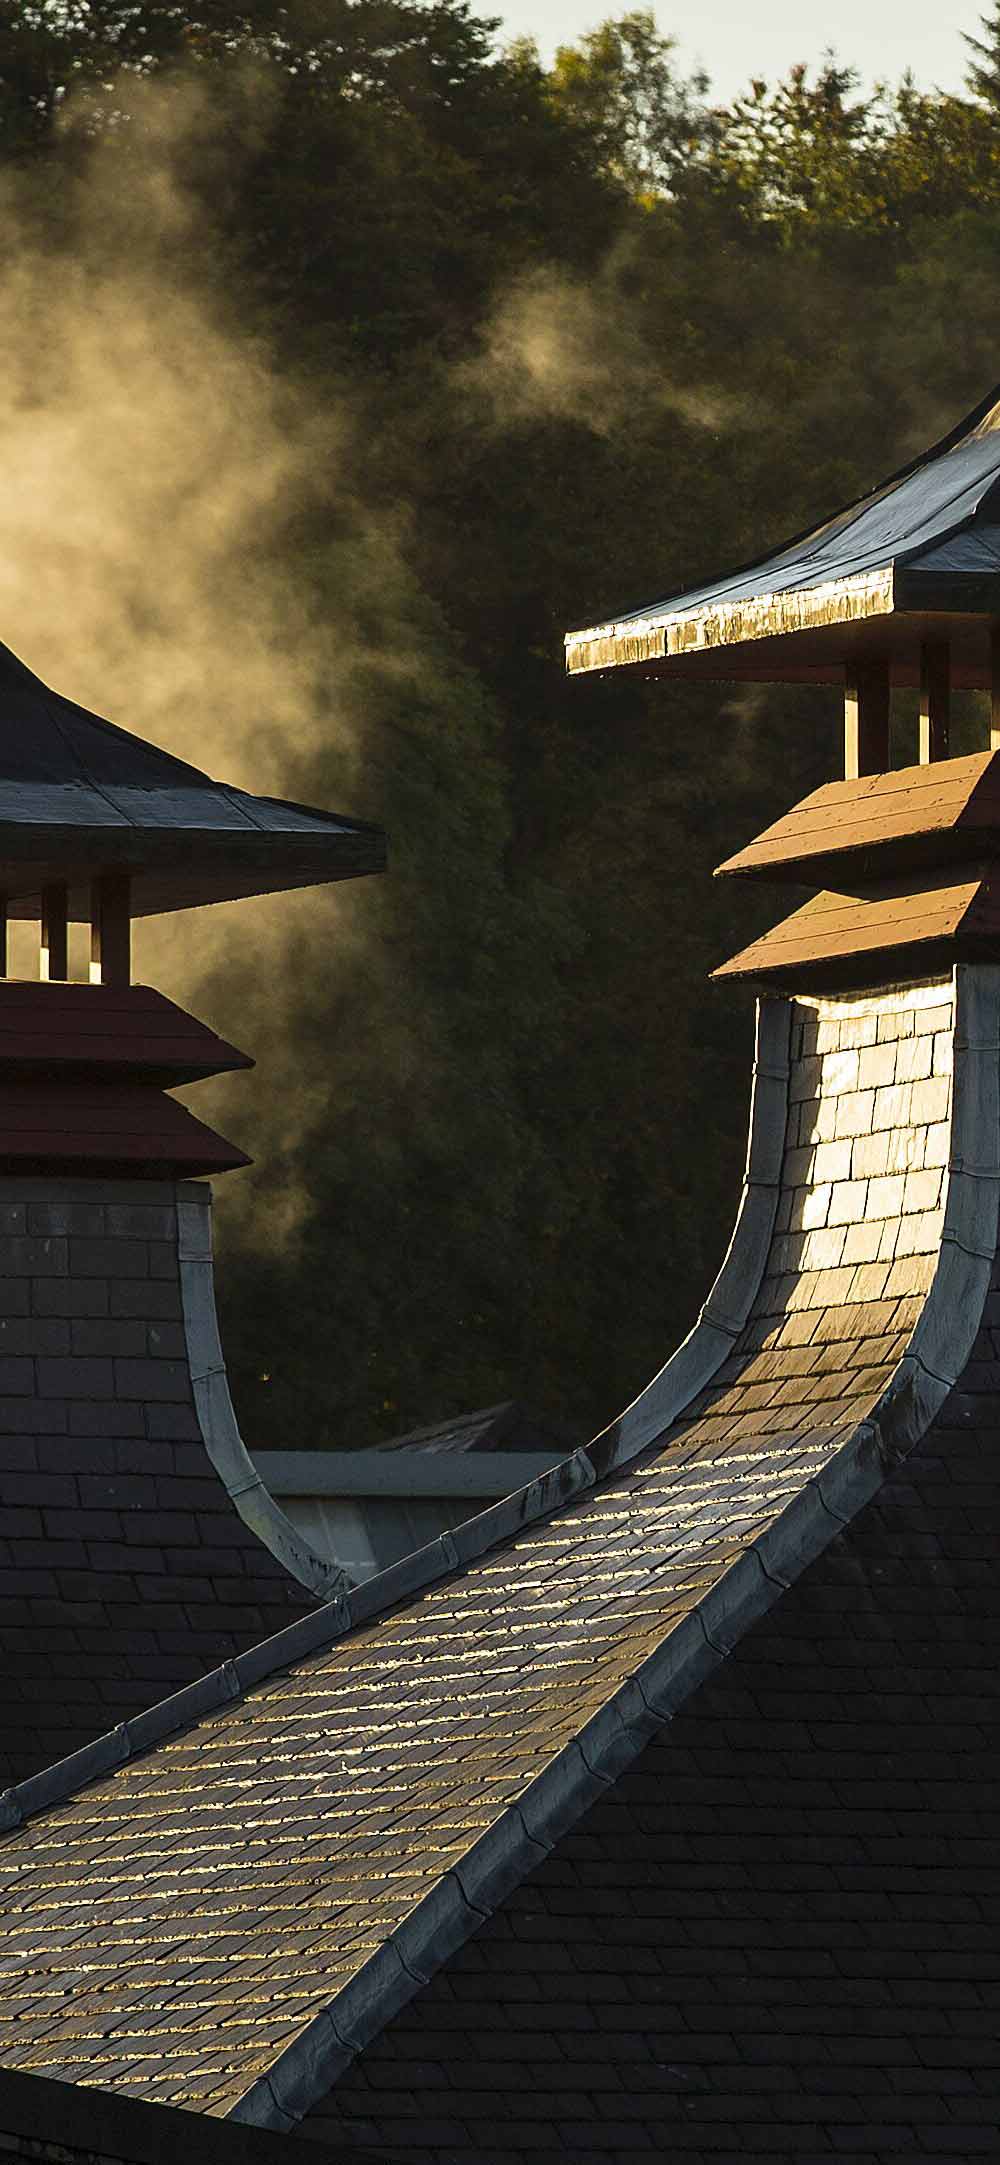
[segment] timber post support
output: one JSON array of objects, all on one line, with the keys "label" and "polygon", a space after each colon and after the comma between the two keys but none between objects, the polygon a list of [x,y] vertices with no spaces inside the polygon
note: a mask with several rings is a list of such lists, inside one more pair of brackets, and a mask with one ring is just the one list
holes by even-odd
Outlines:
[{"label": "timber post support", "polygon": [[68,889],[62,882],[45,886],[42,890],[41,904],[40,976],[43,981],[65,981],[68,977]]},{"label": "timber post support", "polygon": [[125,987],[131,983],[131,882],[128,873],[109,873],[94,880],[91,889],[91,917],[90,982]]},{"label": "timber post support", "polygon": [[849,661],[846,668],[844,722],[844,770],[846,779],[857,779],[862,776],[888,771],[890,764],[890,680],[888,660],[882,656],[861,661]]},{"label": "timber post support", "polygon": [[918,762],[922,765],[948,758],[949,748],[950,698],[950,649],[947,641],[924,642],[921,648],[920,665],[920,693]]}]

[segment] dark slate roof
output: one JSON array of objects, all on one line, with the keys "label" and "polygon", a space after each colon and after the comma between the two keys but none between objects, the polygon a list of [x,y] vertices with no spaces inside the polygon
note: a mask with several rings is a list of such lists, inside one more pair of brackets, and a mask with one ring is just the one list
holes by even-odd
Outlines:
[{"label": "dark slate roof", "polygon": [[[7,2159],[57,2159],[61,2165],[172,2165],[191,2148],[191,2122],[174,2110],[127,2098],[0,2069],[0,2153]],[[205,2120],[198,2130],[197,2165],[287,2165],[287,2146],[283,2139],[261,2129]],[[313,2165],[394,2165],[392,2152],[346,2144],[335,2130],[309,2149]]]},{"label": "dark slate roof", "polygon": [[[963,989],[955,1046],[957,1140],[975,1174],[953,1173],[948,1191],[949,1247],[943,1240],[953,1002],[949,984],[889,995],[865,1021],[818,1022],[812,1010],[764,1004],[747,1185],[731,1255],[689,1342],[613,1428],[537,1483],[92,1748],[9,1795],[0,1858],[0,2052],[7,2063],[202,2111],[289,2128],[393,2012],[522,1877],[851,1515],[939,1408],[971,1345],[992,1269],[972,1220],[997,1193],[996,1138],[988,1124],[986,1076],[995,1078],[1000,989],[989,971]],[[854,1149],[922,1168],[914,1183],[877,1181],[858,1253],[885,1260],[846,1261],[847,1228],[814,1212],[832,1176],[799,1136],[818,1131],[830,1097],[842,1098],[844,1183]],[[858,1090],[859,1043],[887,1078],[884,1092]],[[891,1088],[898,1058],[927,1081]]]},{"label": "dark slate roof", "polygon": [[74,917],[89,916],[88,883],[96,874],[125,869],[132,874],[132,913],[139,916],[259,893],[322,883],[380,869],[385,861],[385,834],[372,825],[278,799],[256,796],[227,785],[103,719],[50,689],[6,648],[0,647],[0,892],[7,892],[10,915],[37,915],[32,900],[46,882],[68,881]]},{"label": "dark slate roof", "polygon": [[[922,620],[940,611],[986,616],[1000,610],[1000,386],[932,448],[843,509],[760,558],[702,586],[653,602],[566,636],[570,671],[668,663],[672,671],[723,678],[834,677],[850,650],[869,651],[872,620],[882,620],[881,648],[886,646],[884,618],[894,619],[891,640],[895,671],[903,681],[914,679],[921,637],[942,630]],[[988,625],[956,626],[955,681],[969,685],[989,685]]]}]

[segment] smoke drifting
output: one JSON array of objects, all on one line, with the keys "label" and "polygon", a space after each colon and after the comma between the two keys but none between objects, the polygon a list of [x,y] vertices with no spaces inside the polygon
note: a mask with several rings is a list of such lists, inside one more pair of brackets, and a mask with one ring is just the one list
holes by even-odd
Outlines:
[{"label": "smoke drifting", "polygon": [[548,267],[534,268],[500,295],[487,325],[480,355],[458,371],[462,386],[483,396],[498,427],[552,419],[572,421],[603,437],[615,436],[638,409],[647,417],[658,408],[670,410],[688,423],[712,429],[734,418],[737,404],[719,392],[696,389],[678,381],[669,356],[651,343],[648,324],[628,297],[626,251],[613,247],[597,275],[584,280]]},{"label": "smoke drifting", "polygon": [[[8,182],[0,195],[4,352],[0,383],[0,637],[58,690],[228,781],[258,792],[307,797],[318,758],[330,808],[376,817],[364,777],[354,602],[367,577],[392,591],[401,577],[390,540],[339,477],[351,433],[347,405],[321,409],[287,382],[241,326],[226,266],[213,261],[191,177],[213,153],[214,114],[203,89],[180,81],[154,86],[128,81],[121,130],[81,146],[56,219],[40,220],[29,198]],[[269,1149],[283,1150],[308,1118],[321,1089],[287,1048],[289,1015],[304,991],[300,961],[307,950],[325,973],[362,933],[363,915],[349,888],[240,903],[136,926],[136,970],[246,1044],[265,1068],[265,1091],[222,1083],[192,1094],[192,1108],[220,1121],[242,1140],[266,1124]],[[351,573],[337,617],[320,615],[301,571],[301,525],[319,499],[333,503]],[[267,118],[267,87],[248,75],[236,87],[243,141]],[[21,930],[13,967],[36,971]]]}]

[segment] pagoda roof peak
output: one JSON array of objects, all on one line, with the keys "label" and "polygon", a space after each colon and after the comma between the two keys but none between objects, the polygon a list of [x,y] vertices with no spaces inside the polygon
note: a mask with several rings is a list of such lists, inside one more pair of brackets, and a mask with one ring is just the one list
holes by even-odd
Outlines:
[{"label": "pagoda roof peak", "polygon": [[10,650],[0,645],[0,891],[11,917],[36,915],[39,889],[56,882],[69,889],[69,915],[87,918],[91,881],[110,873],[126,873],[131,881],[132,915],[140,916],[254,894],[317,884],[380,869],[385,862],[385,836],[377,826],[288,801],[249,794],[219,780],[53,691]]},{"label": "pagoda roof peak", "polygon": [[942,614],[963,620],[948,627],[952,640],[952,682],[981,689],[991,683],[990,618],[1000,614],[1000,389],[999,385],[940,441],[853,502],[765,555],[706,584],[567,635],[567,664],[572,673],[623,667],[719,680],[839,681],[846,663],[878,654],[889,657],[894,682],[918,683],[920,644],[942,633]]}]

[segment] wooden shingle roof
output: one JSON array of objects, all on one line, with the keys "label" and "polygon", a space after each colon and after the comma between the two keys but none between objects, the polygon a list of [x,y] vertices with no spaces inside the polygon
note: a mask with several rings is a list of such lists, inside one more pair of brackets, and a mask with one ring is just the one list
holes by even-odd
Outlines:
[{"label": "wooden shingle roof", "polygon": [[860,879],[946,864],[955,866],[994,856],[1000,848],[1000,751],[984,751],[965,757],[931,762],[829,783],[817,789],[717,868],[717,874],[835,885],[850,876]]},{"label": "wooden shingle roof", "polygon": [[713,972],[713,976],[767,983],[788,989],[862,987],[894,977],[900,982],[949,970],[957,960],[993,962],[1000,937],[1000,872],[990,866],[959,872],[953,869],[924,879],[919,886],[897,880],[877,881],[846,891],[823,891]]}]

